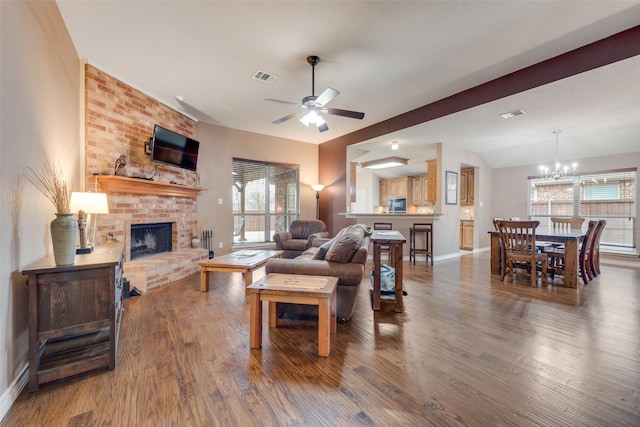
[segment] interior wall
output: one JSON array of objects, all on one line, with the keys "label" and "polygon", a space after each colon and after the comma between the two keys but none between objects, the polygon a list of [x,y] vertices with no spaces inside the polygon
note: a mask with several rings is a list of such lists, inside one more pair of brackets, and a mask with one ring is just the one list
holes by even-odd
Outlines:
[{"label": "interior wall", "polygon": [[[207,188],[198,198],[198,218],[206,218],[207,224],[206,228],[214,231],[214,247],[216,255],[231,252],[233,241],[232,194],[232,158],[238,158],[285,164],[295,164],[300,166],[300,217],[304,219],[316,218],[316,202],[315,193],[310,185],[318,182],[318,145],[227,128],[200,122],[198,126],[197,136],[200,143],[199,169],[201,186]],[[323,198],[325,191],[323,190],[320,197]],[[224,248],[218,247],[221,242]]]},{"label": "interior wall", "polygon": [[26,279],[21,273],[22,268],[52,253],[49,223],[54,218],[55,207],[22,176],[26,167],[38,168],[47,157],[63,167],[75,188],[81,188],[82,181],[81,162],[82,145],[81,130],[81,68],[79,59],[55,2],[2,1],[0,5],[0,99],[0,176],[2,201],[0,215],[1,236],[0,245],[0,419],[16,397],[11,394],[27,363],[28,343],[28,312]]}]

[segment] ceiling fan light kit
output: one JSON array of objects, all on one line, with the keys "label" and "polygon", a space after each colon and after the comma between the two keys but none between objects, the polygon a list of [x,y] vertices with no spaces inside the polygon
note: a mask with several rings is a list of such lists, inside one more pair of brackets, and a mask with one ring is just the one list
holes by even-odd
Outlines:
[{"label": "ceiling fan light kit", "polygon": [[[311,124],[315,124],[319,131],[323,132],[328,130],[328,126],[321,114],[328,114],[341,116],[349,118],[360,119],[364,119],[364,113],[347,110],[328,108],[324,108],[326,104],[333,100],[340,92],[330,87],[326,88],[319,96],[315,97],[315,66],[320,62],[320,57],[311,55],[307,57],[307,61],[312,68],[312,94],[303,98],[300,104],[292,102],[273,99],[265,99],[265,101],[286,104],[295,105],[307,111],[299,121],[308,127]],[[297,116],[303,113],[297,112],[271,122],[274,124],[279,124],[292,118]]]}]

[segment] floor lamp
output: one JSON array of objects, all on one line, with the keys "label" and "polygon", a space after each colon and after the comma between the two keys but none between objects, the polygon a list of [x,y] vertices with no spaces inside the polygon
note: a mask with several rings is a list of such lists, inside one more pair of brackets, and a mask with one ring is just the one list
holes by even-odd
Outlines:
[{"label": "floor lamp", "polygon": [[319,192],[323,190],[325,186],[326,185],[318,184],[313,184],[311,186],[316,193],[316,219],[319,219]]}]

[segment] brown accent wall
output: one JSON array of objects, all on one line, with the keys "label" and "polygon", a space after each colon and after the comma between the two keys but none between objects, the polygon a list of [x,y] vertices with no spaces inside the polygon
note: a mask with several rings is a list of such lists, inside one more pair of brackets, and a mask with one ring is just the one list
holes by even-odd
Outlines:
[{"label": "brown accent wall", "polygon": [[321,144],[319,148],[319,178],[321,183],[330,183],[320,200],[320,216],[334,233],[349,222],[338,214],[346,211],[346,147],[350,145],[423,123],[499,99],[623,60],[640,54],[640,25],[630,29],[490,81],[357,131]]}]

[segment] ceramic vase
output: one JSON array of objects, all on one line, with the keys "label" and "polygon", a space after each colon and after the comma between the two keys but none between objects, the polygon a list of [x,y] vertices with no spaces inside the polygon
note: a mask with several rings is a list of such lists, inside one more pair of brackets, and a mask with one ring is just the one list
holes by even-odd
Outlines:
[{"label": "ceramic vase", "polygon": [[192,248],[199,248],[200,246],[200,238],[196,236],[194,236],[191,238],[191,242]]},{"label": "ceramic vase", "polygon": [[56,213],[56,218],[51,222],[50,229],[52,240],[54,257],[56,265],[70,265],[74,264],[76,252],[76,245],[78,233],[78,224],[71,213],[66,214]]}]

